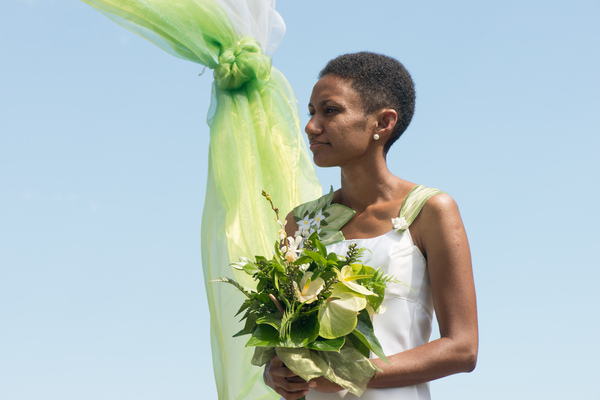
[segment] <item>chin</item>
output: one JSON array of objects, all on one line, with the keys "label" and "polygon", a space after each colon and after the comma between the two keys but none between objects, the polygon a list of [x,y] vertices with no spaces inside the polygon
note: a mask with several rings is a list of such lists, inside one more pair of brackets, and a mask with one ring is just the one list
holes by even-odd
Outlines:
[{"label": "chin", "polygon": [[322,168],[326,168],[335,167],[338,165],[335,163],[331,161],[333,160],[324,159],[314,156],[313,159],[314,164],[319,167]]}]

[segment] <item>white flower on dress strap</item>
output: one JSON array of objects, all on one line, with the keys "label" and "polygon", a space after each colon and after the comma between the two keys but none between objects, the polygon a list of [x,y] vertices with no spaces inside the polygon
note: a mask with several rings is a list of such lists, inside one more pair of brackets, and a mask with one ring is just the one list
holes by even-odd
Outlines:
[{"label": "white flower on dress strap", "polygon": [[406,220],[402,217],[396,217],[398,218],[393,218],[391,219],[393,226],[393,228],[400,231],[404,231],[409,228],[409,226]]}]

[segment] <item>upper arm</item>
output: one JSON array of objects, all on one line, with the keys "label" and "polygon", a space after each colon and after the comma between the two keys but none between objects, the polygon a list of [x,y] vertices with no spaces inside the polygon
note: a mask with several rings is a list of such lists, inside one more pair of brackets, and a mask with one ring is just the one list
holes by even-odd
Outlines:
[{"label": "upper arm", "polygon": [[467,346],[474,347],[476,352],[478,339],[476,301],[470,251],[467,237],[456,202],[448,194],[439,194],[428,200],[417,219],[418,223],[418,239],[420,247],[426,256],[432,291],[434,306],[440,329],[440,335],[463,342]]}]

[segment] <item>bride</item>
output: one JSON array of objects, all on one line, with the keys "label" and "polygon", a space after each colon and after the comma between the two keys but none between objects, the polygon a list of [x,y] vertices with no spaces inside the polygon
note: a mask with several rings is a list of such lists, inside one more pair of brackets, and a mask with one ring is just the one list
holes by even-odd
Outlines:
[{"label": "bride", "polygon": [[[341,229],[343,240],[328,245],[328,251],[344,254],[352,243],[370,250],[363,262],[393,275],[408,286],[393,284],[388,287],[383,305],[388,310],[372,319],[374,328],[390,364],[375,358],[374,363],[382,370],[371,379],[361,399],[374,400],[392,399],[421,400],[430,398],[428,382],[455,373],[472,371],[476,364],[478,345],[476,301],[468,241],[456,203],[449,195],[439,190],[417,185],[392,174],[387,167],[386,158],[389,148],[407,128],[413,115],[415,97],[412,79],[402,64],[393,58],[373,53],[363,52],[343,55],[330,61],[321,72],[312,92],[308,107],[311,117],[305,129],[315,163],[319,167],[339,167],[341,172],[341,188],[334,193],[333,202],[344,206],[353,211],[353,216]],[[265,368],[264,381],[286,400],[295,400],[305,396],[309,400],[352,399],[357,398],[323,377],[306,383],[286,367],[279,358],[274,357]],[[287,218],[287,234],[292,237],[298,228],[293,211]],[[429,341],[434,314],[440,327],[440,339]],[[423,162],[428,162],[424,152]]]}]

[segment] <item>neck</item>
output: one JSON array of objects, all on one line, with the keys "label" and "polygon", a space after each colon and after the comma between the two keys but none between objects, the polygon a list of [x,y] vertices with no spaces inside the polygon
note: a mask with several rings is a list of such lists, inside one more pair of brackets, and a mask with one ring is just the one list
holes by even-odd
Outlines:
[{"label": "neck", "polygon": [[394,189],[398,182],[399,178],[395,177],[388,169],[384,158],[380,158],[379,160],[371,164],[366,165],[362,163],[357,163],[347,166],[341,167],[341,189],[339,195],[338,202],[358,212],[365,210],[369,205],[373,205],[383,200],[390,200],[394,193]]}]

